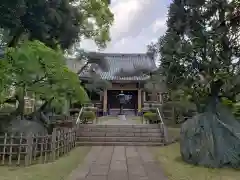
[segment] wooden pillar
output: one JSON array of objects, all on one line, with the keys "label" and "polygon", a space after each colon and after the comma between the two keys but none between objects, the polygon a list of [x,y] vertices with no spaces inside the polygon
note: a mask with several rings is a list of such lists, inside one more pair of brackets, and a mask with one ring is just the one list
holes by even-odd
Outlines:
[{"label": "wooden pillar", "polygon": [[107,89],[104,90],[103,104],[103,114],[104,116],[107,115]]},{"label": "wooden pillar", "polygon": [[100,93],[99,97],[99,101],[103,103],[103,98],[104,92],[103,92],[101,93]]},{"label": "wooden pillar", "polygon": [[159,100],[162,105],[163,103],[162,93],[159,93]]},{"label": "wooden pillar", "polygon": [[142,97],[141,93],[141,89],[138,89],[138,112],[140,115],[142,107],[142,101],[141,103],[142,99],[141,95]]},{"label": "wooden pillar", "polygon": [[146,92],[144,90],[143,95],[143,102],[147,101],[146,100]]}]

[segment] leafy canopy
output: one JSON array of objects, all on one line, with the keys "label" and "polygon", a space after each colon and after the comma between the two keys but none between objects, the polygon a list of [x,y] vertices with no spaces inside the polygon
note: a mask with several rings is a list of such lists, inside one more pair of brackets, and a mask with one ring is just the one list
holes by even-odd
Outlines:
[{"label": "leafy canopy", "polygon": [[113,21],[113,15],[108,6],[110,1],[106,0],[50,0],[10,0],[12,1],[2,0],[0,6],[1,17],[0,18],[0,28],[4,30],[9,37],[7,42],[8,46],[15,46],[18,42],[22,35],[27,34],[30,40],[40,40],[48,46],[54,48],[58,45],[59,43],[62,49],[67,49],[83,37],[90,38],[94,40],[101,47],[105,47],[106,43],[110,40],[109,33],[109,29]]},{"label": "leafy canopy", "polygon": [[10,87],[14,88],[12,89],[23,88],[25,91],[34,93],[36,97],[37,97],[43,100],[48,100],[52,98],[59,100],[73,98],[77,101],[81,102],[87,100],[87,96],[85,91],[81,86],[77,75],[73,72],[67,68],[63,54],[60,50],[56,51],[48,47],[39,41],[27,41],[20,46],[15,48],[8,48],[4,58],[0,61],[6,68],[1,68],[0,73],[4,73],[4,78],[1,78],[0,91],[2,95],[1,98],[2,101],[9,97],[3,95],[5,93],[9,90],[9,86]]},{"label": "leafy canopy", "polygon": [[194,0],[188,0],[184,1],[180,0],[174,0],[171,4],[169,10],[167,24],[168,27],[165,35],[159,38],[158,42],[154,46],[150,46],[154,52],[160,55],[161,67],[160,65],[159,75],[164,75],[166,78],[167,84],[170,89],[177,90],[182,89],[189,98],[197,104],[205,102],[207,96],[224,96],[234,100],[236,99],[236,95],[240,92],[239,69],[240,59],[239,32],[239,17],[236,21],[236,15],[239,8],[239,1],[235,0],[228,1],[228,0],[211,1],[205,0],[198,1]]}]

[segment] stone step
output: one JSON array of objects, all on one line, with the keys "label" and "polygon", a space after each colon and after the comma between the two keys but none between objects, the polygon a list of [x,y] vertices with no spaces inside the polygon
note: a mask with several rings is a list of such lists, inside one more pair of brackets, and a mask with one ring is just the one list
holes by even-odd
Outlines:
[{"label": "stone step", "polygon": [[80,131],[82,132],[78,132],[77,135],[79,137],[161,137],[162,135],[162,133],[160,132],[102,132],[86,131]]},{"label": "stone step", "polygon": [[130,124],[125,124],[121,125],[115,124],[117,125],[112,125],[96,124],[80,124],[79,123],[78,128],[82,129],[80,128],[139,128],[154,129],[160,128],[160,124],[132,124],[134,125]]},{"label": "stone step", "polygon": [[[123,113],[127,116],[136,116],[136,111],[135,110],[125,109],[124,108]],[[114,117],[118,116],[118,115],[120,111],[120,109],[110,109],[109,112],[110,117],[111,116],[116,116]]]},{"label": "stone step", "polygon": [[161,137],[77,137],[77,141],[80,142],[163,142],[164,139]]},{"label": "stone step", "polygon": [[154,133],[161,132],[161,130],[159,126],[127,126],[123,125],[105,126],[96,126],[87,125],[80,127],[78,127],[78,132],[130,132],[134,133],[141,132],[147,132]]},{"label": "stone step", "polygon": [[158,142],[92,142],[86,141],[88,142],[77,142],[76,145],[79,146],[164,146],[165,144],[166,143]]},{"label": "stone step", "polygon": [[160,133],[163,131],[160,129],[139,129],[125,128],[119,129],[115,128],[109,129],[111,128],[105,129],[107,128],[93,128],[89,129],[80,129],[76,132],[80,133],[85,132],[83,133],[88,132],[101,132],[106,133],[111,132],[116,133],[120,132],[121,133]]}]

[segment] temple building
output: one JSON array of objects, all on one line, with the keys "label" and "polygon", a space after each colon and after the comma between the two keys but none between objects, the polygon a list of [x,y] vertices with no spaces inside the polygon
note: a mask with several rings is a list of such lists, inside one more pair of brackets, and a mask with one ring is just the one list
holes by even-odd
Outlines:
[{"label": "temple building", "polygon": [[151,72],[155,71],[157,69],[155,61],[153,57],[149,54],[119,54],[101,53],[109,67],[107,71],[104,71],[95,64],[90,64],[83,69],[79,76],[82,82],[86,82],[94,74],[102,80],[110,82],[111,86],[104,89],[102,93],[97,95],[96,94],[91,96],[91,100],[101,109],[103,115],[112,115],[119,111],[119,102],[116,96],[122,91],[126,96],[128,101],[124,106],[124,111],[136,115],[140,113],[144,102],[149,99],[147,93],[144,88],[144,84],[149,80]]}]

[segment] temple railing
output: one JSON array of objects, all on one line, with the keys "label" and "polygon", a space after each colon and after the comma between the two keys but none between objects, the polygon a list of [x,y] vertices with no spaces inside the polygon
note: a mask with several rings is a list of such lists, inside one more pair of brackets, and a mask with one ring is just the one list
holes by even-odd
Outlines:
[{"label": "temple railing", "polygon": [[168,130],[165,124],[164,125],[164,121],[161,113],[158,107],[156,110],[158,116],[160,120],[160,127],[162,131],[162,134],[166,143],[168,142]]},{"label": "temple railing", "polygon": [[83,108],[85,107],[82,107],[79,112],[76,122],[76,125],[81,124],[81,122],[80,118],[83,111]]}]

